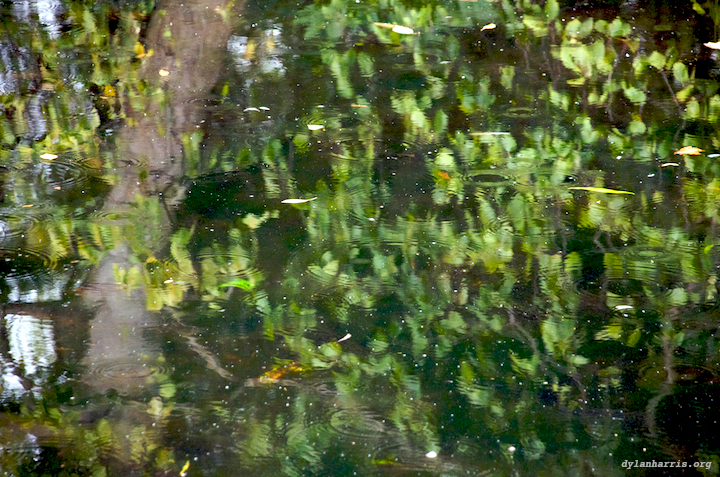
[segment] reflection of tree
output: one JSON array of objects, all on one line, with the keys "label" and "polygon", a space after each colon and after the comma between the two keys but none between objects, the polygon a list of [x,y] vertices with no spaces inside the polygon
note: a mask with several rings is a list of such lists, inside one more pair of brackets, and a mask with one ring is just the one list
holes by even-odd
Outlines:
[{"label": "reflection of tree", "polygon": [[[107,23],[105,6],[95,11],[81,5],[69,5],[69,12],[85,28],[73,31],[71,38],[50,39],[40,30],[21,30],[18,34],[39,35],[42,49],[29,54],[54,59],[53,50],[64,48],[62,40],[88,41],[99,50],[92,53],[93,78],[82,78],[92,84],[97,110],[91,108],[87,99],[73,93],[78,85],[66,85],[72,75],[66,74],[64,61],[40,66],[42,91],[60,91],[43,105],[42,113],[52,118],[44,141],[35,143],[33,149],[21,146],[22,155],[9,156],[5,150],[3,158],[14,158],[12,205],[42,206],[53,195],[67,194],[83,186],[77,175],[58,183],[55,169],[70,161],[70,167],[84,172],[87,163],[97,170],[99,118],[107,121],[121,113],[126,124],[117,136],[117,153],[126,160],[113,167],[112,184],[104,204],[100,198],[78,202],[79,211],[96,209],[91,219],[73,217],[67,208],[51,207],[56,217],[11,238],[25,238],[24,249],[33,250],[50,265],[65,263],[77,256],[96,264],[91,280],[83,286],[82,297],[96,309],[89,336],[90,345],[84,361],[91,373],[85,382],[96,392],[111,389],[135,395],[153,385],[160,384],[160,396],[151,399],[148,408],[125,415],[129,429],[111,429],[104,418],[112,411],[99,409],[95,418],[88,412],[80,420],[97,426],[96,431],[74,431],[78,423],[72,412],[63,414],[52,408],[46,417],[40,410],[24,417],[35,417],[38,423],[68,434],[69,440],[79,439],[88,452],[75,464],[72,457],[65,458],[70,470],[99,473],[105,458],[92,467],[87,462],[123,449],[129,462],[156,461],[157,468],[165,468],[172,463],[172,455],[158,443],[159,435],[149,432],[148,414],[160,419],[167,417],[174,388],[157,369],[160,357],[142,334],[157,318],[148,311],[157,297],[148,292],[148,307],[133,294],[117,289],[118,281],[127,283],[129,288],[165,272],[152,257],[167,242],[168,208],[181,195],[177,185],[183,173],[183,140],[188,131],[194,132],[204,111],[200,98],[216,83],[219,62],[231,28],[225,21],[227,2],[184,2],[183,6],[159,4],[145,33],[144,49],[136,45],[140,28],[130,9],[114,13],[117,24]],[[35,111],[36,101],[20,96],[18,101],[4,96],[17,106],[5,117],[16,122],[3,130],[3,144],[11,143],[22,132],[23,118],[32,126],[43,125],[44,115],[23,113],[24,101]],[[89,122],[80,112],[78,122],[64,122],[69,109],[88,110]],[[31,164],[41,152],[59,152],[62,158],[49,158],[37,165]],[[28,217],[10,217],[10,231],[25,226]],[[148,260],[144,271],[130,264],[139,255]],[[133,436],[133,443],[126,448],[119,439],[126,432]],[[119,57],[111,57],[108,47],[120,47]],[[50,192],[44,192],[38,202],[37,189],[51,185]],[[144,50],[148,58],[131,61],[132,57]],[[38,179],[27,175],[34,169],[40,172]],[[166,77],[158,76],[161,69],[171,73]],[[37,465],[27,472],[45,471]],[[45,133],[32,133],[38,141]],[[59,459],[47,453],[47,460]],[[14,464],[3,468],[20,468]]]},{"label": "reflection of tree", "polygon": [[[118,165],[118,179],[111,190],[104,207],[109,213],[135,208],[149,196],[149,201],[159,200],[165,207],[149,218],[152,222],[147,227],[164,230],[169,224],[168,206],[172,206],[182,193],[178,185],[183,173],[183,136],[197,128],[204,113],[203,100],[217,79],[221,57],[228,39],[230,28],[221,15],[227,7],[226,2],[184,2],[183,6],[160,3],[147,28],[144,49],[155,53],[144,61],[138,73],[139,84],[154,93],[144,97],[143,109],[127,114],[125,126],[118,137],[118,156],[128,159]],[[142,235],[133,237],[130,244],[136,249],[117,244],[115,250],[100,263],[87,297],[98,302],[98,317],[94,322],[91,347],[86,360],[94,366],[104,363],[135,362],[139,369],[149,366],[148,357],[152,360],[156,351],[148,347],[142,336],[143,330],[155,322],[154,316],[146,310],[159,307],[138,305],[137,296],[123,293],[92,292],[112,288],[117,282],[119,267],[123,273],[133,273],[128,259],[135,253],[152,253],[160,250],[166,235],[155,233],[144,237],[156,236],[152,244],[144,243]],[[152,280],[151,276],[162,271],[153,267],[150,259],[142,278]],[[140,373],[141,383],[146,375]],[[148,301],[155,297],[148,293]]]},{"label": "reflection of tree", "polygon": [[183,139],[185,135],[194,133],[201,124],[205,113],[204,105],[211,99],[209,93],[222,72],[224,51],[230,34],[230,24],[223,19],[223,14],[228,7],[228,1],[199,1],[187,3],[163,2],[156,7],[158,12],[150,20],[145,37],[145,49],[155,54],[145,59],[139,72],[141,84],[150,92],[142,106],[129,115],[129,122],[121,134],[122,147],[127,161],[121,186],[114,188],[110,196],[109,206],[129,204],[139,191],[136,185],[139,176],[145,177],[142,188],[144,195],[159,195],[171,204],[180,197],[176,182],[183,174]]}]

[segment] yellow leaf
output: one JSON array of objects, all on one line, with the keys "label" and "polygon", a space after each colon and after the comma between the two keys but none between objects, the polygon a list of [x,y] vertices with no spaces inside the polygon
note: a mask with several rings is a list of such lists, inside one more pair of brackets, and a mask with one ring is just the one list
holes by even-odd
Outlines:
[{"label": "yellow leaf", "polygon": [[681,164],[673,162],[667,162],[669,163],[665,163],[661,164],[661,167],[675,166],[679,166]]},{"label": "yellow leaf", "polygon": [[190,465],[189,459],[184,465],[181,471],[180,472],[180,477],[185,477],[186,474],[189,469]]},{"label": "yellow leaf", "polygon": [[324,125],[322,125],[308,124],[307,126],[309,130],[314,131],[320,130],[324,129]]},{"label": "yellow leaf", "polygon": [[488,24],[482,27],[480,31],[482,31],[494,29],[496,28],[496,24],[492,23],[490,24]]},{"label": "yellow leaf", "polygon": [[441,178],[448,180],[450,180],[450,177],[448,173],[447,172],[439,171],[438,174]]},{"label": "yellow leaf", "polygon": [[283,200],[281,203],[288,204],[297,204],[309,202],[317,199],[317,197],[312,197],[314,198],[306,199],[291,199],[293,198]]},{"label": "yellow leaf", "polygon": [[57,158],[58,156],[54,154],[50,153],[45,153],[40,156],[40,158],[47,160],[52,160]]},{"label": "yellow leaf", "polygon": [[160,69],[159,71],[159,75],[163,77],[167,76],[171,73],[170,72],[164,69]]},{"label": "yellow leaf", "polygon": [[142,58],[146,55],[144,46],[141,43],[137,42],[136,43],[134,47],[134,51],[136,55],[136,58]]},{"label": "yellow leaf", "polygon": [[569,189],[574,190],[583,190],[591,192],[605,193],[618,194],[625,194],[634,195],[634,192],[617,190],[610,189],[598,187],[569,187]]},{"label": "yellow leaf", "polygon": [[680,155],[700,155],[700,154],[705,151],[701,149],[693,146],[686,146],[679,149],[673,154]]}]

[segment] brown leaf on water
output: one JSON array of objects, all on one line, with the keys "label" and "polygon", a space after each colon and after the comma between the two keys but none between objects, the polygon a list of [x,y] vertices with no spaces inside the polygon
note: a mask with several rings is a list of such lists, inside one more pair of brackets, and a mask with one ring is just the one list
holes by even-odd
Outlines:
[{"label": "brown leaf on water", "polygon": [[676,150],[674,154],[679,155],[700,155],[700,154],[705,151],[701,149],[694,146],[686,146]]}]

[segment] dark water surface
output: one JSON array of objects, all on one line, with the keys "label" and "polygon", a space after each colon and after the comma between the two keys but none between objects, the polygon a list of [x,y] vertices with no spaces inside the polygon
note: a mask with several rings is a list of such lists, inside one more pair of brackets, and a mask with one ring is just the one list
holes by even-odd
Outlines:
[{"label": "dark water surface", "polygon": [[149,1],[31,1],[0,4],[0,474],[8,476],[374,476],[717,475],[720,470],[720,326],[718,304],[720,173],[720,71],[715,47],[720,11],[716,2],[598,2],[337,0],[297,2]]}]

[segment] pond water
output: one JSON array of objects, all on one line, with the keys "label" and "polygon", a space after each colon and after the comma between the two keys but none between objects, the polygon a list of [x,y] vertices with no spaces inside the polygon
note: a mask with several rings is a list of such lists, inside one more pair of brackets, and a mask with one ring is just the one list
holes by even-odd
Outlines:
[{"label": "pond water", "polygon": [[718,304],[720,173],[718,27],[717,3],[494,1],[333,0],[312,2],[146,1],[119,2],[40,1],[4,2],[0,8],[0,474],[11,476],[194,476],[717,475],[719,470],[720,328]]}]

